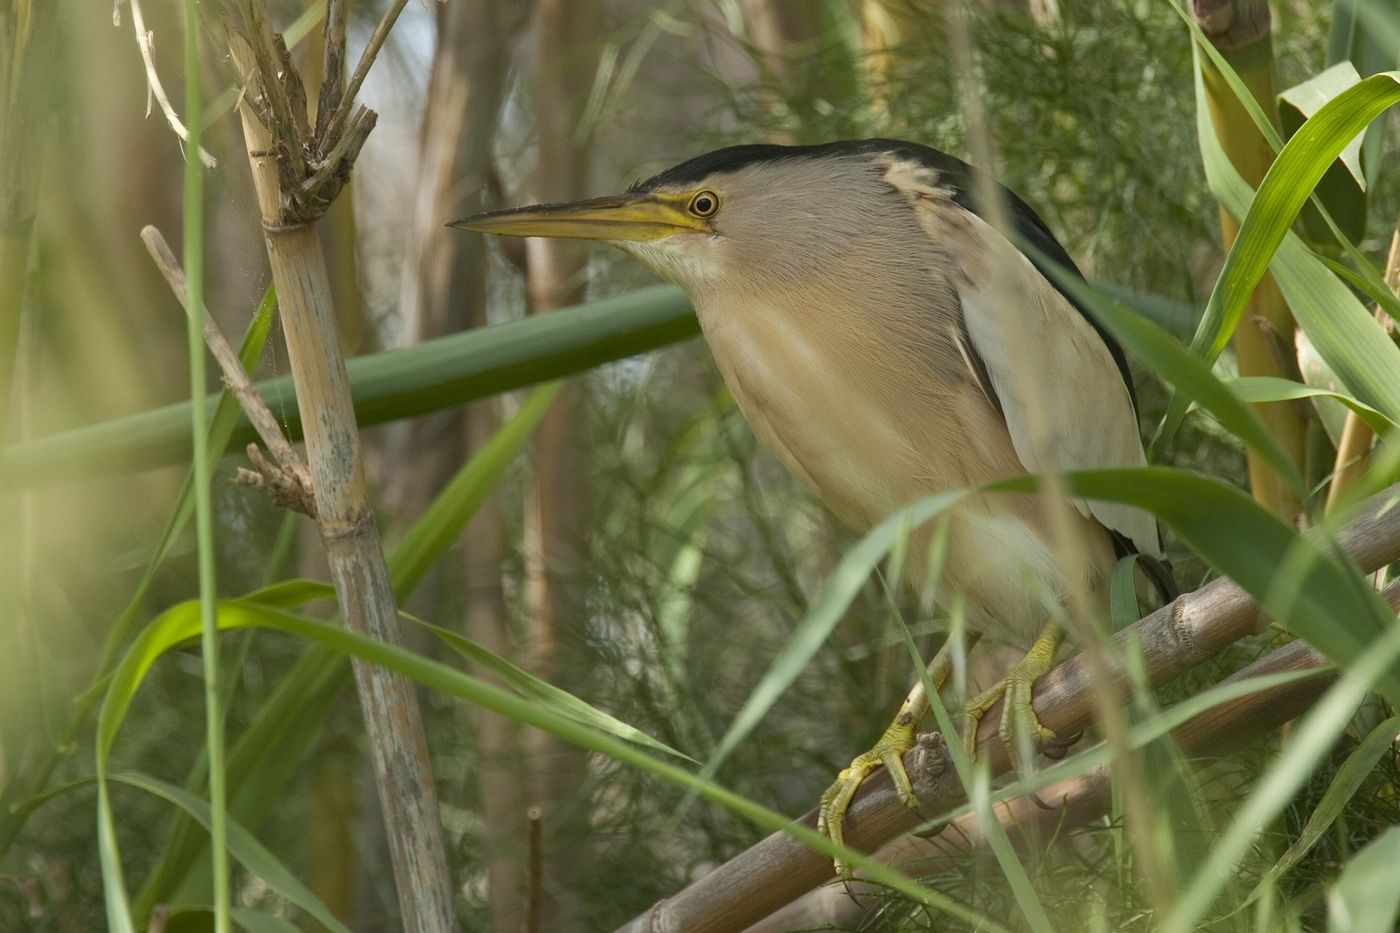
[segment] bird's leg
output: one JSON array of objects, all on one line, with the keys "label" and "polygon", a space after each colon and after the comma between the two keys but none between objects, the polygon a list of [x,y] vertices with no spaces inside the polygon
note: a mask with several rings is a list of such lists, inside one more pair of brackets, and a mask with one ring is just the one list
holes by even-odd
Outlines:
[{"label": "bird's leg", "polygon": [[[921,678],[905,698],[896,717],[871,749],[855,758],[850,765],[839,773],[835,782],[822,795],[819,808],[818,831],[826,835],[837,845],[843,844],[843,820],[854,795],[866,776],[883,766],[888,770],[899,799],[912,809],[918,806],[901,756],[915,745],[917,725],[929,709],[929,699]],[[945,644],[928,665],[928,679],[936,691],[941,690],[946,682],[952,667],[951,645]],[[835,863],[837,875],[849,877],[850,869],[838,858]]]},{"label": "bird's leg", "polygon": [[[999,733],[1019,771],[1022,762],[1030,760],[1032,750],[1029,744],[1036,740],[1043,742],[1055,738],[1055,733],[1040,723],[1032,708],[1034,683],[1052,669],[1055,652],[1063,636],[1063,629],[1053,621],[1045,626],[1027,654],[1009,670],[1005,678],[987,691],[968,701],[964,708],[963,740],[970,758],[975,759],[978,725],[982,717],[1000,698],[1005,697]],[[1027,743],[1026,749],[1018,748],[1017,742]]]}]

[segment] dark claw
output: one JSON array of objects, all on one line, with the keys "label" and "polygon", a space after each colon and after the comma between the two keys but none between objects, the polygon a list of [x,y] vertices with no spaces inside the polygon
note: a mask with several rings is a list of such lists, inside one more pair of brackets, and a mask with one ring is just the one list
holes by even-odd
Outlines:
[{"label": "dark claw", "polygon": [[1074,746],[1083,736],[1083,731],[1079,730],[1068,736],[1057,737],[1044,743],[1041,750],[1042,754],[1048,759],[1055,761],[1059,761],[1065,758],[1070,748]]}]

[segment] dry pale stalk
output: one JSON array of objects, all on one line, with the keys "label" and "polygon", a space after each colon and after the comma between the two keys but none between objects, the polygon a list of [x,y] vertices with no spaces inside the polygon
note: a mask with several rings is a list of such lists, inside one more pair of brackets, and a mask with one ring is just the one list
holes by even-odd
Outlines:
[{"label": "dry pale stalk", "polygon": [[[620,928],[618,933],[666,933],[725,933],[746,928],[833,876],[832,860],[778,831],[698,881]],[[1113,636],[1120,653],[1135,642],[1146,678],[1153,686],[1165,683],[1256,629],[1260,609],[1246,592],[1230,580],[1219,579],[1159,610]],[[1100,691],[1126,699],[1133,689],[1128,673],[1115,667],[1098,683],[1090,659],[1083,652],[1065,662],[1037,682],[1034,709],[1041,722],[1060,735],[1070,735],[1092,723]],[[857,793],[847,817],[847,842],[864,851],[876,851],[893,839],[965,802],[960,787],[941,809],[921,805],[922,818],[899,801],[883,768],[870,777]],[[1338,536],[1338,545],[1367,573],[1400,558],[1400,509],[1390,507],[1400,488],[1392,487],[1376,497]],[[1000,704],[987,712],[978,734],[979,756],[985,756],[993,777],[1011,769],[1008,751],[997,734]],[[922,764],[912,751],[904,757],[911,774]],[[816,814],[814,809],[799,821],[814,826]]]},{"label": "dry pale stalk", "polygon": [[[310,141],[300,81],[264,20],[256,19],[228,32],[231,57],[247,91],[239,107],[275,284],[315,490],[318,524],[343,618],[350,629],[391,644],[399,644],[395,603],[368,497],[345,364],[338,347],[329,281],[320,242],[311,223],[342,185],[373,118],[361,108],[338,137]],[[357,660],[354,669],[405,929],[438,933],[455,929],[452,883],[444,852],[435,790],[417,698],[408,679]]]},{"label": "dry pale stalk", "polygon": [[[278,504],[315,518],[315,506],[309,470],[283,435],[274,416],[254,388],[240,361],[207,308],[201,308],[203,330],[206,342],[221,369],[224,380],[276,461],[276,466],[264,459],[255,445],[249,445],[248,454],[257,472],[240,468],[237,481],[265,489]],[[148,225],[141,230],[141,237],[156,265],[187,314],[193,313],[184,274],[163,236],[156,227]]]}]

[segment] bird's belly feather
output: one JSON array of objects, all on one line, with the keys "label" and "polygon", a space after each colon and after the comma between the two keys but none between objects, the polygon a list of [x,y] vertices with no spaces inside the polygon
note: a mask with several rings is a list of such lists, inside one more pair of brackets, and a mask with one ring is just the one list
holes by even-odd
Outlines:
[{"label": "bird's belly feather", "polygon": [[[858,336],[837,346],[815,341],[810,330],[776,309],[750,306],[733,313],[699,305],[700,321],[717,364],[737,404],[758,437],[848,525],[862,533],[899,508],[926,496],[1024,472],[1002,419],[970,378],[962,381],[931,371],[890,373],[888,350]],[[962,599],[970,629],[1023,647],[1031,642],[1049,614],[1041,595],[1059,592],[1057,563],[1044,522],[1028,495],[990,494],[969,496],[952,510],[948,551],[935,599],[946,608],[955,595]],[[914,584],[922,586],[923,559],[908,560]],[[928,544],[929,530],[923,529],[912,542],[920,552]],[[1092,527],[1093,540],[1105,537]]]}]

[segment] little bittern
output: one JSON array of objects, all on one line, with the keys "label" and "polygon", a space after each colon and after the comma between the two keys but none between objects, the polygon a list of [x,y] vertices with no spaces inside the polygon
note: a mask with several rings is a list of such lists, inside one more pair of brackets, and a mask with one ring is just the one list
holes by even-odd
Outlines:
[{"label": "little bittern", "polygon": [[[1060,290],[1043,271],[1050,262],[1077,276],[1073,262],[1036,214],[1011,191],[983,184],[968,164],[934,149],[900,141],[875,139],[799,147],[752,145],[722,149],[679,164],[616,196],[491,212],[455,222],[452,226],[499,235],[591,238],[613,243],[689,293],[720,372],[755,433],[853,529],[865,531],[900,507],[942,490],[973,487],[1021,473],[1141,465],[1144,461],[1129,370],[1119,347],[1074,298]],[[1004,739],[1014,727],[1049,738],[1029,708],[1033,684],[1050,666],[1062,633],[1052,611],[1069,591],[1049,519],[1037,496],[990,493],[969,495],[947,514],[946,556],[934,600],[947,607],[956,599],[970,632],[1031,649],[996,688],[967,703],[963,737],[975,744],[976,720],[1005,692]],[[1132,552],[1160,555],[1158,528],[1150,514],[1119,504],[1077,500],[1069,513],[1088,557],[1082,585],[1103,601],[1117,556]],[[876,747],[854,760],[823,798],[821,826],[838,843],[844,811],[865,775],[886,765],[906,803],[913,800],[899,755],[910,747],[928,700],[917,688]],[[980,200],[984,187],[997,192],[1014,237],[1035,248],[1023,251],[994,227]],[[949,669],[947,649],[930,666],[940,689]],[[926,563],[911,557],[906,564],[918,586]],[[927,549],[930,532],[916,532],[910,546]]]}]

